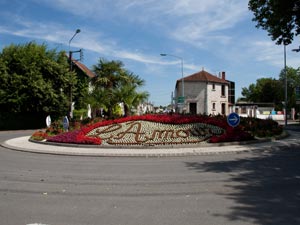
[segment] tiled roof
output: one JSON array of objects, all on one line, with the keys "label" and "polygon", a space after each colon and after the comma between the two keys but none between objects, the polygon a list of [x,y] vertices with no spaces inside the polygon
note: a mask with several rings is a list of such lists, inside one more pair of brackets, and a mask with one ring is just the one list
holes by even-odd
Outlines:
[{"label": "tiled roof", "polygon": [[[228,81],[225,80],[211,74],[203,70],[202,71],[195,73],[189,76],[182,78],[185,80],[183,81],[196,82],[208,82],[221,83],[228,84]],[[179,82],[183,79],[180,79],[176,81]]]},{"label": "tiled roof", "polygon": [[94,73],[83,64],[80,62],[76,60],[72,59],[73,63],[89,77],[92,78],[96,76]]}]

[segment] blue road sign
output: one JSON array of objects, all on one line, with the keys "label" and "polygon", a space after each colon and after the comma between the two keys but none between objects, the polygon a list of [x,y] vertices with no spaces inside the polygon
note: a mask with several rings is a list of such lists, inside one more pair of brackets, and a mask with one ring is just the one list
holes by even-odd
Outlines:
[{"label": "blue road sign", "polygon": [[68,130],[69,126],[69,121],[67,116],[66,115],[63,119],[63,128],[66,130]]},{"label": "blue road sign", "polygon": [[227,121],[230,126],[235,127],[239,125],[240,121],[240,116],[236,113],[230,113],[227,118]]}]

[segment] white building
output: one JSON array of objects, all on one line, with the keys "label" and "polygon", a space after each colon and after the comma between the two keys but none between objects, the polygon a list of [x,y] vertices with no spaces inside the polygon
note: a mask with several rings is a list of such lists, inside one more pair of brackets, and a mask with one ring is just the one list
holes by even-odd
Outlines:
[{"label": "white building", "polygon": [[[223,115],[227,115],[232,112],[232,107],[234,103],[235,94],[234,85],[236,83],[226,80],[225,76],[225,72],[221,72],[221,76],[215,76],[207,72],[202,69],[202,71],[196,73],[178,80],[177,80],[175,88],[175,105],[176,111],[188,113],[192,114]],[[184,87],[184,103],[181,103],[182,99],[182,87]]]}]

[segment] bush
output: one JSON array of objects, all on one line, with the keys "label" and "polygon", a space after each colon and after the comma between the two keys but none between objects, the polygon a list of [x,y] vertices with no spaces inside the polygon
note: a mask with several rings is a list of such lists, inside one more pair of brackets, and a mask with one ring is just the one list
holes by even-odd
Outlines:
[{"label": "bush", "polygon": [[78,110],[74,109],[73,112],[73,119],[75,120],[79,120],[87,118],[87,109],[80,109]]},{"label": "bush", "polygon": [[30,138],[31,140],[40,141],[44,140],[48,138],[48,134],[45,132],[41,131],[38,131],[34,132]]},{"label": "bush", "polygon": [[241,129],[245,130],[252,134],[253,136],[260,137],[270,137],[272,136],[281,134],[283,130],[283,127],[278,124],[279,123],[275,121],[270,119],[266,119],[266,120],[256,118],[252,118],[246,117],[248,118],[241,118],[241,122],[240,123]]}]

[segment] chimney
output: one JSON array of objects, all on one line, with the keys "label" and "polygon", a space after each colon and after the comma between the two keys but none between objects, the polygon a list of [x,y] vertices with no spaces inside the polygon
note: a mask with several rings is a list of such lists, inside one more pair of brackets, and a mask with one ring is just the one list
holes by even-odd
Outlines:
[{"label": "chimney", "polygon": [[222,74],[221,79],[224,80],[226,79],[225,72],[223,70]]}]

